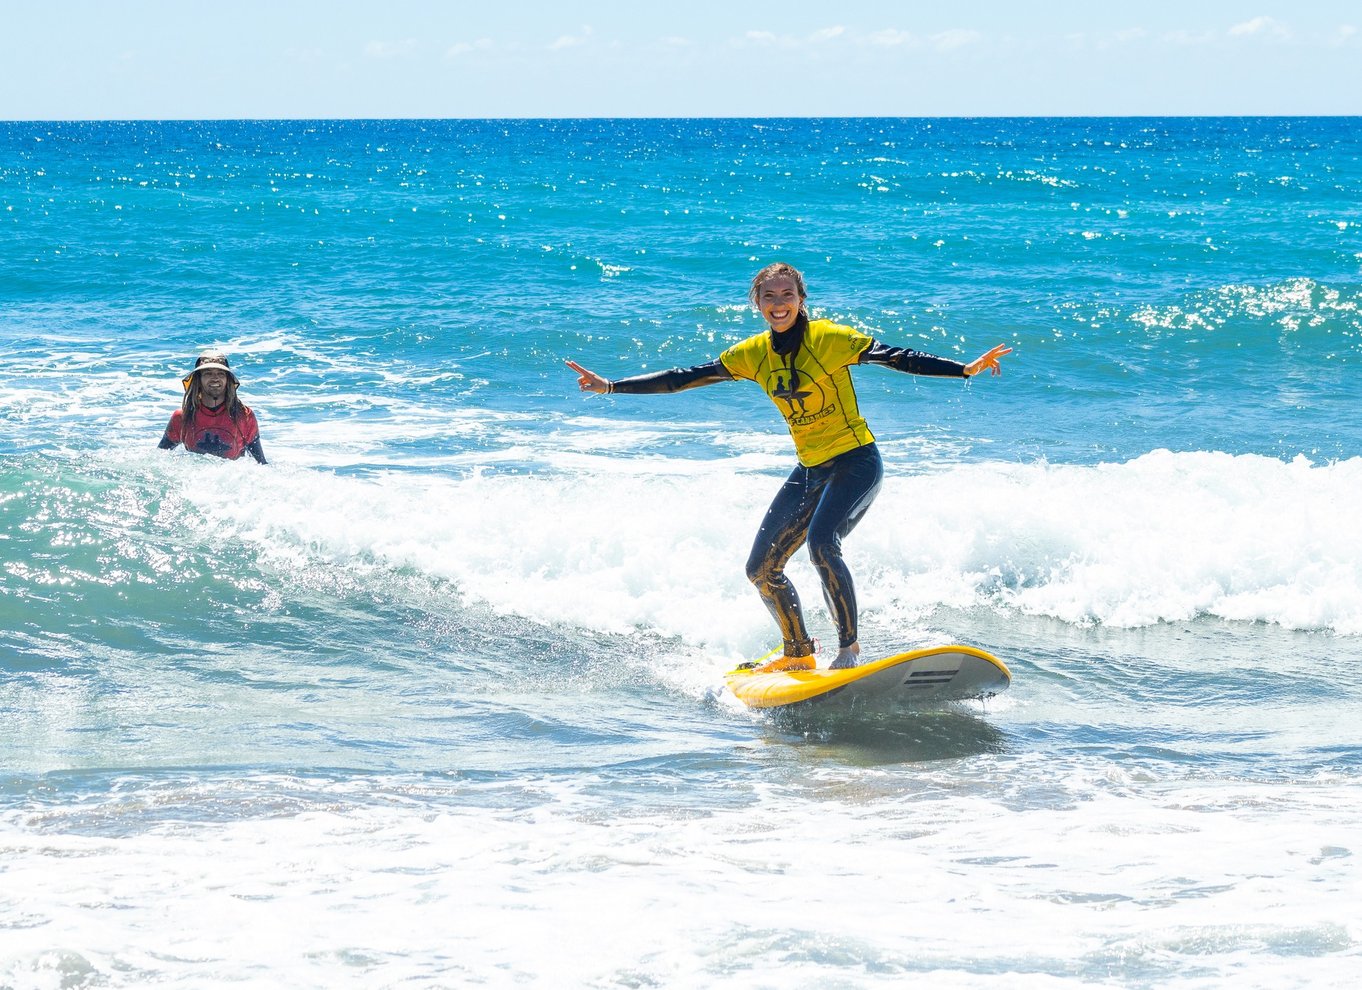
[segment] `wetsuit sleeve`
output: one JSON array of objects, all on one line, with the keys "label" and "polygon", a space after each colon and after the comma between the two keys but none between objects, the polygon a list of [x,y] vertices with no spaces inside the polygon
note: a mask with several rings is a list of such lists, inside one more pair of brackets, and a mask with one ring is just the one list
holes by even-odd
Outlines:
[{"label": "wetsuit sleeve", "polygon": [[264,465],[266,462],[259,434],[258,422],[253,410],[246,408],[244,418],[246,427],[250,439],[244,444],[242,450],[251,454],[255,461]]},{"label": "wetsuit sleeve", "polygon": [[906,348],[890,347],[872,340],[871,345],[860,356],[860,363],[882,364],[896,370],[916,375],[965,378],[965,364]]},{"label": "wetsuit sleeve", "polygon": [[716,360],[686,369],[674,369],[616,380],[611,383],[611,393],[638,394],[671,393],[721,382],[733,380],[733,376],[720,360]]},{"label": "wetsuit sleeve", "polygon": [[175,447],[182,441],[182,414],[181,410],[176,410],[171,419],[158,445],[159,449],[167,450]]}]

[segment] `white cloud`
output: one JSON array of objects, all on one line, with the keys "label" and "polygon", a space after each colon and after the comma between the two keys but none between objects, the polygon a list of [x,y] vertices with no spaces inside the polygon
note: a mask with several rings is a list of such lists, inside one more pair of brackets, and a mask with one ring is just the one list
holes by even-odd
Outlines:
[{"label": "white cloud", "polygon": [[1133,27],[1096,34],[1078,32],[1064,35],[1062,40],[1071,48],[1078,51],[1108,51],[1114,48],[1138,43],[1151,36],[1145,28]]},{"label": "white cloud", "polygon": [[866,41],[872,45],[884,47],[894,47],[912,45],[917,41],[910,31],[888,28],[873,32],[866,37]]},{"label": "white cloud", "polygon": [[977,31],[961,29],[952,29],[932,35],[930,39],[934,47],[939,51],[949,51],[961,48],[981,41],[983,36]]},{"label": "white cloud", "polygon": [[581,32],[575,35],[562,35],[548,46],[549,50],[557,51],[581,46],[586,44],[593,34],[593,29],[589,26],[584,26]]},{"label": "white cloud", "polygon": [[1289,30],[1283,25],[1271,17],[1260,16],[1233,26],[1229,30],[1230,35],[1236,37],[1262,36],[1267,35],[1279,38],[1286,38],[1290,36]]},{"label": "white cloud", "polygon": [[491,51],[494,47],[494,43],[488,38],[482,38],[472,42],[458,42],[450,46],[445,53],[446,59],[452,59],[476,52],[484,52]]},{"label": "white cloud", "polygon": [[1184,30],[1177,30],[1163,34],[1162,40],[1167,43],[1175,45],[1192,46],[1205,44],[1215,41],[1215,36],[1208,33],[1195,34]]},{"label": "white cloud", "polygon": [[764,30],[748,30],[737,43],[744,46],[773,47],[791,49],[828,43],[846,37],[846,29],[841,26],[828,26],[801,38],[790,35],[784,35]]},{"label": "white cloud", "polygon": [[779,35],[769,31],[761,30],[752,30],[745,33],[740,43],[762,47],[795,47],[796,41],[792,37]]},{"label": "white cloud", "polygon": [[405,39],[400,41],[392,41],[376,40],[368,42],[364,49],[365,58],[384,59],[404,57],[414,53],[417,47],[417,41],[413,39]]},{"label": "white cloud", "polygon": [[941,52],[952,51],[984,41],[984,35],[974,30],[954,29],[937,33],[927,37],[918,36],[909,31],[895,28],[886,28],[870,32],[851,31],[840,24],[820,29],[806,36],[799,37],[762,30],[747,31],[736,43],[743,46],[774,47],[789,49],[805,48],[832,43],[886,48],[903,47],[920,47],[927,44]]}]

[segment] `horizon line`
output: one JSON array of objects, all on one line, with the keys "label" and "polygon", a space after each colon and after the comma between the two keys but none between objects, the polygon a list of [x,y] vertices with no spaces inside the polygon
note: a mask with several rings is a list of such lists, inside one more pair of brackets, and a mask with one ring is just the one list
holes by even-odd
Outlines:
[{"label": "horizon line", "polygon": [[1128,113],[1106,114],[1084,113],[1029,113],[900,115],[896,114],[716,115],[677,116],[671,115],[606,115],[440,116],[398,115],[386,116],[217,116],[195,117],[20,117],[0,119],[2,124],[143,123],[281,122],[515,122],[632,120],[640,121],[791,121],[838,120],[924,120],[928,121],[1003,120],[1149,120],[1236,119],[1255,120],[1358,119],[1362,113],[1179,113]]}]

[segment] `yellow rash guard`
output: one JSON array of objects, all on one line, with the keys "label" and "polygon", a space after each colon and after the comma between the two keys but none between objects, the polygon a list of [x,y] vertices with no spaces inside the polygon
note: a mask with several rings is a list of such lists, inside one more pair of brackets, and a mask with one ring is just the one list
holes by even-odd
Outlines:
[{"label": "yellow rash guard", "polygon": [[769,331],[757,334],[724,351],[719,359],[733,377],[753,381],[764,390],[785,419],[801,464],[810,468],[848,451],[875,441],[859,409],[849,369],[873,343],[873,338],[855,329],[825,320],[809,321],[801,346],[793,356],[776,354]]},{"label": "yellow rash guard", "polygon": [[761,386],[786,420],[801,466],[812,469],[840,455],[875,441],[860,413],[849,370],[852,364],[879,364],[913,375],[964,378],[965,364],[912,350],[883,345],[860,331],[825,320],[808,321],[801,333],[779,352],[775,346],[775,334],[769,330],[751,337],[725,350],[718,359],[687,369],[676,368],[609,381],[609,391],[622,394],[672,393],[735,379],[750,380]]}]

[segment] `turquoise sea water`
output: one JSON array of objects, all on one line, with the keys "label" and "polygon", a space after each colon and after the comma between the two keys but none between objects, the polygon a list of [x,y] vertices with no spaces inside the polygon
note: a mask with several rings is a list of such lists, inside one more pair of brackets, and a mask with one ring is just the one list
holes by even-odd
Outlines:
[{"label": "turquoise sea water", "polygon": [[[0,986],[898,986],[1350,986],[1362,955],[1362,516],[1362,147],[1357,119],[379,121],[0,123]],[[956,640],[995,651],[1015,674],[1002,698],[886,722],[779,724],[744,712],[722,690],[722,671],[771,647],[774,630],[742,571],[755,525],[793,460],[781,422],[756,389],[736,383],[665,397],[583,397],[564,357],[611,377],[701,362],[760,328],[744,297],[751,274],[774,259],[805,270],[813,313],[866,327],[882,340],[966,360],[1003,341],[1015,348],[1002,377],[963,384],[861,368],[857,393],[887,460],[885,488],[846,550],[858,582],[867,653]],[[194,354],[224,348],[260,421],[268,467],[155,450]],[[791,570],[811,607],[819,593],[802,555]],[[836,636],[819,608],[813,634]]]}]

